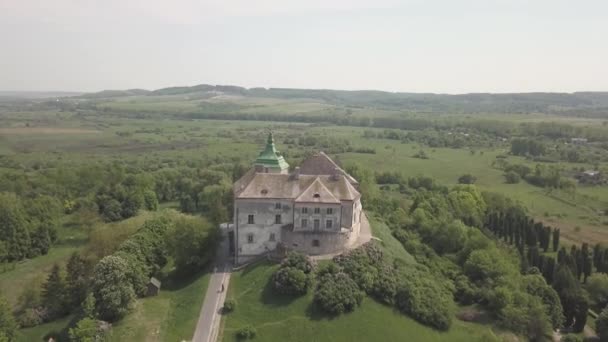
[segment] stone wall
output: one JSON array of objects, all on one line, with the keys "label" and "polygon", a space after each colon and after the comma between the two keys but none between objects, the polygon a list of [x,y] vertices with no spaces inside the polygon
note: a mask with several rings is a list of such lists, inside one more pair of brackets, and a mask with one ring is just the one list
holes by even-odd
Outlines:
[{"label": "stone wall", "polygon": [[286,248],[292,250],[296,250],[311,255],[331,254],[341,252],[349,245],[351,238],[355,238],[356,239],[350,231],[343,229],[342,232],[323,232],[301,231],[292,231],[289,229],[283,229],[281,239]]},{"label": "stone wall", "polygon": [[[239,256],[256,255],[262,254],[268,251],[276,248],[276,244],[281,241],[281,227],[293,224],[293,208],[290,200],[280,200],[264,199],[246,200],[240,199],[235,202],[235,218],[234,218],[236,233],[235,239],[236,249]],[[254,224],[247,223],[249,215],[254,215]],[[275,215],[281,215],[281,224],[275,223]],[[276,208],[277,203],[281,203],[281,209]],[[249,241],[249,236],[252,236],[252,242]],[[274,234],[274,241],[272,241],[272,234]]]}]

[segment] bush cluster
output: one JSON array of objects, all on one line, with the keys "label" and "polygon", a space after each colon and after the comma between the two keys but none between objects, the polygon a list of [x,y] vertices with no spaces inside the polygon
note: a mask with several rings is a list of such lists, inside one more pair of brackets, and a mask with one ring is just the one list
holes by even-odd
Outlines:
[{"label": "bush cluster", "polygon": [[239,340],[252,339],[257,335],[257,331],[254,327],[250,325],[247,325],[237,330],[236,335]]},{"label": "bush cluster", "polygon": [[274,289],[281,294],[296,295],[302,295],[306,293],[312,284],[312,273],[314,269],[314,264],[310,258],[303,254],[295,252],[290,252],[282,262],[280,267],[274,274],[272,278],[272,284]]},{"label": "bush cluster", "polygon": [[364,296],[364,292],[360,290],[356,282],[347,274],[341,271],[332,270],[324,273],[318,278],[318,283],[314,297],[314,302],[322,309],[326,312],[332,314],[340,314],[352,311],[360,304]]}]

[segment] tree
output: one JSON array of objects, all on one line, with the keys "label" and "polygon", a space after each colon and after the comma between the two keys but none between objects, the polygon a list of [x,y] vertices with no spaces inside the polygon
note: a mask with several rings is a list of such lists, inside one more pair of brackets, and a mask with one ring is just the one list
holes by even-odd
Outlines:
[{"label": "tree", "polygon": [[60,317],[67,313],[67,308],[66,285],[62,275],[60,266],[55,263],[46,281],[42,286],[42,305],[47,309],[49,318],[52,319]]},{"label": "tree", "polygon": [[205,219],[192,217],[181,217],[176,220],[172,230],[169,231],[167,238],[171,255],[173,256],[177,269],[184,272],[195,271],[206,265],[213,256],[215,252],[216,244],[219,234],[217,228],[208,223]]},{"label": "tree", "polygon": [[473,184],[476,182],[477,178],[474,176],[470,174],[464,174],[458,178],[458,183],[461,184]]},{"label": "tree", "polygon": [[596,331],[600,339],[600,341],[604,342],[608,341],[608,306],[601,311],[601,312],[595,322],[596,327]]},{"label": "tree", "polygon": [[68,303],[70,308],[73,309],[77,308],[83,301],[85,299],[89,283],[90,267],[90,263],[76,252],[74,252],[70,257],[67,263],[66,270],[66,286]]},{"label": "tree", "polygon": [[75,327],[69,329],[69,337],[71,342],[95,342],[97,334],[97,322],[91,318],[85,317],[77,323]]},{"label": "tree", "polygon": [[31,242],[29,232],[29,226],[19,199],[16,195],[9,193],[0,193],[0,239],[6,243],[7,257],[8,261],[20,260],[29,256],[31,251]]},{"label": "tree", "polygon": [[314,296],[314,301],[323,310],[331,314],[340,314],[354,310],[362,301],[364,294],[357,285],[346,273],[340,272],[336,273],[325,273],[319,278],[317,287]]},{"label": "tree", "polygon": [[3,334],[7,341],[13,341],[16,335],[17,329],[17,324],[13,316],[11,307],[4,297],[0,293],[0,334],[4,333]]},{"label": "tree", "polygon": [[135,292],[128,278],[129,266],[123,258],[116,256],[108,256],[100,260],[94,269],[93,273],[92,292],[95,298],[97,312],[102,319],[112,321],[122,318],[125,315],[132,309],[135,299]]},{"label": "tree", "polygon": [[311,278],[301,270],[294,267],[280,267],[274,274],[272,280],[274,289],[280,293],[292,295],[301,295],[306,293],[311,284]]},{"label": "tree", "polygon": [[504,175],[506,183],[511,184],[516,184],[520,182],[521,178],[519,174],[513,171],[509,171],[504,174]]},{"label": "tree", "polygon": [[608,305],[608,274],[602,273],[595,273],[589,277],[585,285],[585,288],[589,294],[591,300],[595,307],[599,307],[602,308]]},{"label": "tree", "polygon": [[553,251],[556,252],[558,251],[559,247],[560,230],[558,228],[554,228],[553,231],[553,236],[552,243]]}]

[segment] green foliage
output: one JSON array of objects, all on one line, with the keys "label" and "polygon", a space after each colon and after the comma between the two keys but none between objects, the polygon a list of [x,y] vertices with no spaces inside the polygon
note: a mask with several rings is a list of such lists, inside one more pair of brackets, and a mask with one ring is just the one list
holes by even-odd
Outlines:
[{"label": "green foliage", "polygon": [[7,341],[11,341],[15,338],[17,330],[17,324],[13,315],[11,307],[3,296],[0,293],[0,333],[4,335],[2,338],[0,335],[0,340],[4,337]]},{"label": "green foliage", "polygon": [[509,171],[504,174],[504,176],[507,184],[516,184],[520,182],[521,178],[521,176],[517,173],[513,171]]},{"label": "green foliage", "polygon": [[222,310],[223,313],[229,313],[233,312],[236,308],[236,301],[233,299],[227,299],[224,303]]},{"label": "green foliage", "polygon": [[446,290],[446,288],[439,284],[437,280],[432,277],[421,272],[401,276],[398,290],[396,296],[396,305],[399,310],[409,315],[421,323],[429,325],[441,330],[448,330],[451,325],[455,310],[455,306],[452,297],[452,293]]},{"label": "green foliage", "polygon": [[184,273],[197,271],[209,263],[215,252],[219,234],[218,228],[208,223],[205,219],[198,217],[188,217],[185,216],[175,219],[171,230],[167,233],[167,240],[171,256],[172,256],[176,267],[179,271]]},{"label": "green foliage", "polygon": [[42,286],[42,304],[46,309],[48,314],[47,318],[51,320],[58,318],[67,313],[68,307],[67,303],[68,301],[65,281],[59,265],[55,263],[46,281]]},{"label": "green foliage", "polygon": [[560,342],[583,342],[583,338],[577,335],[573,334],[566,334],[561,337]]},{"label": "green foliage", "polygon": [[87,294],[92,266],[90,261],[84,258],[76,252],[70,256],[66,266],[66,288],[67,302],[70,309],[75,309],[87,298]]},{"label": "green foliage", "polygon": [[599,337],[600,337],[600,341],[608,341],[608,307],[605,307],[601,312],[595,321],[596,329],[596,331]]},{"label": "green foliage", "polygon": [[539,141],[532,139],[513,139],[511,143],[511,153],[515,155],[521,155],[523,156],[528,155],[535,156],[539,156],[545,153],[546,149],[543,143]]},{"label": "green foliage", "polygon": [[464,174],[458,178],[458,183],[461,184],[473,184],[476,182],[477,178],[474,176],[470,174]]},{"label": "green foliage", "polygon": [[253,339],[257,336],[257,331],[254,327],[250,325],[246,325],[236,331],[236,335],[239,340]]},{"label": "green foliage", "polygon": [[357,285],[357,283],[344,272],[326,273],[317,278],[317,287],[314,294],[314,302],[324,311],[330,314],[337,315],[352,311],[360,304],[364,296],[364,292],[361,291]]},{"label": "green foliage", "polygon": [[128,279],[129,267],[127,261],[117,256],[107,256],[100,261],[95,267],[93,271],[93,276],[92,291],[95,297],[96,310],[101,319],[111,321],[115,321],[125,316],[133,307],[135,300],[135,292]]},{"label": "green foliage", "polygon": [[306,293],[311,284],[311,277],[303,272],[303,271],[294,267],[280,267],[273,276],[272,280],[274,289],[280,293],[292,295],[302,295]]},{"label": "green foliage", "polygon": [[71,342],[93,342],[97,341],[97,322],[91,318],[85,317],[77,323],[75,327],[69,329],[69,337]]},{"label": "green foliage", "polygon": [[6,258],[10,261],[23,259],[29,256],[31,252],[31,244],[28,221],[26,221],[25,214],[20,201],[14,194],[6,193],[0,193],[0,240],[4,241],[6,245]]},{"label": "green foliage", "polygon": [[594,273],[588,278],[586,283],[585,288],[589,294],[590,299],[595,307],[604,308],[608,303],[608,274],[602,273]]}]

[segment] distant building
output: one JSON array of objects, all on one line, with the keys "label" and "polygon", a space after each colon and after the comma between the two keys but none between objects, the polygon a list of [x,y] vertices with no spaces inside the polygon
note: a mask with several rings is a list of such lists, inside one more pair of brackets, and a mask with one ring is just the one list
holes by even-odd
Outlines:
[{"label": "distant building", "polygon": [[574,144],[583,145],[588,143],[588,139],[586,138],[571,138],[571,143]]},{"label": "distant building", "polygon": [[598,185],[605,184],[606,182],[601,172],[596,170],[589,170],[578,173],[575,177],[579,182],[579,183],[583,184]]},{"label": "distant building", "polygon": [[146,297],[147,296],[154,296],[158,295],[159,292],[161,287],[161,282],[157,279],[153,277],[151,277],[147,285]]},{"label": "distant building", "polygon": [[264,149],[255,161],[253,168],[234,184],[234,213],[232,229],[229,235],[237,263],[242,263],[270,251],[280,248],[296,250],[313,255],[334,253],[339,252],[358,238],[362,213],[361,196],[357,189],[358,183],[323,152],[316,153],[305,160],[290,173],[288,164],[276,149],[272,134],[270,132]]}]

